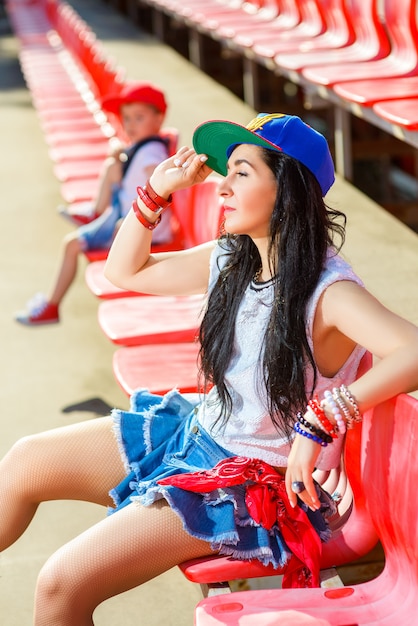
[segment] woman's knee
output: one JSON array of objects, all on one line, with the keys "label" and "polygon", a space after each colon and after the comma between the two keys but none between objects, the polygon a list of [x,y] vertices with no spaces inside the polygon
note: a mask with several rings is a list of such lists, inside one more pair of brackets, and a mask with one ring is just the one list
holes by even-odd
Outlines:
[{"label": "woman's knee", "polygon": [[66,571],[65,567],[61,566],[59,557],[56,555],[52,555],[43,566],[38,576],[35,596],[37,605],[39,602],[46,606],[56,599],[60,598],[61,603],[66,595],[67,595],[70,588],[69,582],[66,578]]},{"label": "woman's knee", "polygon": [[37,456],[38,440],[38,435],[27,435],[16,441],[11,447],[3,459],[2,464],[9,464],[13,469],[12,476],[21,471],[26,472],[31,464],[31,460]]},{"label": "woman's knee", "polygon": [[79,579],[74,574],[66,556],[65,546],[47,560],[39,573],[35,593],[35,624],[40,626],[44,624],[69,624],[84,623],[84,619],[93,613],[95,607],[91,607],[88,593],[84,594]]},{"label": "woman's knee", "polygon": [[2,460],[0,471],[2,475],[7,477],[7,488],[13,490],[17,498],[18,494],[28,502],[39,503],[42,499],[42,492],[44,483],[49,480],[53,469],[50,463],[50,458],[48,454],[48,445],[44,438],[42,433],[25,436],[15,442]]}]

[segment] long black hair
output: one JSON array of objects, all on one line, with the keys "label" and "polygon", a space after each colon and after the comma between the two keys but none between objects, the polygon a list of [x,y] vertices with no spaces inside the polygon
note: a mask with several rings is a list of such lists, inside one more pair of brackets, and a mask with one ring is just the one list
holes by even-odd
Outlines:
[{"label": "long black hair", "polygon": [[[313,367],[315,388],[317,374],[316,365],[306,336],[306,311],[308,302],[318,282],[330,247],[338,252],[344,242],[346,219],[344,214],[325,205],[317,179],[303,164],[284,154],[260,147],[263,159],[275,175],[277,183],[277,195],[270,223],[270,237],[268,255],[271,273],[277,278],[274,282],[274,302],[264,338],[263,370],[269,411],[273,422],[280,433],[289,437],[294,421],[295,411],[305,410],[308,398],[314,391],[305,389],[305,371],[307,362]],[[221,403],[220,421],[226,422],[232,409],[232,401],[224,379],[233,349],[237,311],[246,289],[261,265],[261,259],[257,247],[248,235],[223,235],[218,242],[225,250],[227,259],[211,292],[199,333],[201,373],[206,384],[216,385]]]}]

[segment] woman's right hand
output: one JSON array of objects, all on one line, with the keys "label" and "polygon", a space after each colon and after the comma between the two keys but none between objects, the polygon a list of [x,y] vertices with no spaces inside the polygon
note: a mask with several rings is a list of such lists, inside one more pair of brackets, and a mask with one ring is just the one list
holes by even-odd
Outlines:
[{"label": "woman's right hand", "polygon": [[150,184],[157,194],[166,199],[175,191],[192,186],[205,180],[212,171],[205,163],[207,159],[206,155],[198,155],[195,150],[187,147],[181,147],[174,156],[167,159],[158,165],[150,178]]}]

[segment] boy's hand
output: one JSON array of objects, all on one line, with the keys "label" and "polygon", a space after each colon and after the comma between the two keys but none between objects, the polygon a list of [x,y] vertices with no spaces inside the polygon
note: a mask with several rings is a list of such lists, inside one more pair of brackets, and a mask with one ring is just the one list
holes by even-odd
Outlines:
[{"label": "boy's hand", "polygon": [[156,167],[150,179],[150,184],[157,194],[167,199],[174,191],[192,186],[205,180],[212,171],[205,163],[207,159],[206,155],[197,155],[194,150],[186,147],[181,147],[175,155],[164,161]]}]

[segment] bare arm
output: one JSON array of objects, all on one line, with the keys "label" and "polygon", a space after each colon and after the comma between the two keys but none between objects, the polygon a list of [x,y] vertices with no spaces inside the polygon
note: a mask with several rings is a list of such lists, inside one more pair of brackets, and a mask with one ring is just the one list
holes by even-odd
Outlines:
[{"label": "bare arm", "polygon": [[[321,299],[318,323],[320,327],[319,335],[324,339],[325,348],[321,353],[322,366],[325,366],[327,359],[332,359],[341,347],[346,351],[349,343],[362,345],[376,357],[377,361],[371,369],[350,385],[350,390],[358,402],[360,410],[364,411],[400,393],[406,393],[418,389],[418,327],[387,309],[368,292],[355,283],[347,281],[342,281],[329,286]],[[290,487],[293,480],[303,480],[307,490],[300,495],[306,503],[315,509],[319,504],[312,481],[312,474],[320,449],[319,445],[297,434],[289,456],[286,477],[287,490],[291,503],[295,506],[297,499]]]},{"label": "bare arm", "polygon": [[[209,258],[215,244],[211,242],[189,250],[151,255],[150,252],[152,232],[142,225],[131,210],[120,228],[110,251],[105,268],[105,275],[112,282],[123,289],[159,295],[186,295],[206,292],[209,275]],[[150,179],[152,187],[160,196],[167,198],[175,191],[204,181],[211,171],[204,163],[203,159],[192,150],[182,147],[175,156],[166,160],[155,169]],[[157,217],[137,197],[136,202],[143,215],[152,223]],[[176,159],[188,163],[188,167],[175,166]]]},{"label": "bare arm", "polygon": [[377,359],[372,369],[350,385],[350,390],[356,398],[360,408],[363,411],[399,393],[414,391],[418,388],[418,327],[389,310],[366,290],[352,282],[342,281],[333,285],[327,290],[322,304],[324,317],[330,327],[335,327],[342,336],[349,338],[355,343],[363,346],[374,355]]}]

